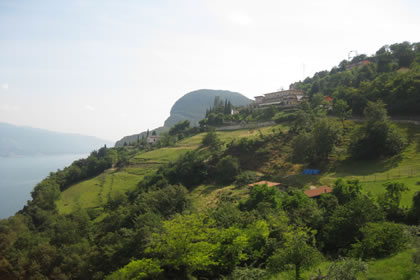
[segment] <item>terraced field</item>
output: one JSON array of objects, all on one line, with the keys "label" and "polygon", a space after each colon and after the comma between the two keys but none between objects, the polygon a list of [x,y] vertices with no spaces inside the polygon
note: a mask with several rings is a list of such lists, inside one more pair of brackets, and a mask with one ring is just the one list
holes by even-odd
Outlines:
[{"label": "terraced field", "polygon": [[[190,150],[198,148],[205,134],[199,134],[183,140],[179,142],[173,147],[167,147],[154,150],[147,152],[139,152],[129,159],[129,165],[121,169],[110,169],[97,176],[74,185],[62,192],[61,198],[56,202],[60,213],[69,213],[79,208],[91,208],[100,207],[107,202],[109,198],[119,193],[124,193],[125,191],[134,189],[144,176],[153,174],[160,166],[176,159],[183,154]],[[241,130],[229,132],[216,132],[221,140],[227,142],[231,140],[246,137],[258,137],[257,131]],[[262,133],[269,133],[272,128],[263,128]]]},{"label": "terraced field", "polygon": [[[371,161],[357,161],[345,160],[331,165],[327,171],[318,176],[300,175],[301,165],[292,165],[290,169],[291,174],[285,176],[281,166],[284,166],[284,162],[277,162],[279,175],[274,177],[289,184],[307,188],[311,185],[332,185],[337,178],[358,179],[363,183],[364,191],[378,194],[385,191],[383,184],[387,182],[404,182],[411,190],[403,195],[402,204],[410,207],[413,194],[420,189],[420,126],[405,124],[398,124],[410,138],[410,144],[403,153],[390,159]],[[135,188],[138,183],[147,175],[152,174],[162,165],[174,160],[188,151],[199,147],[204,134],[199,134],[180,141],[173,147],[167,147],[146,152],[136,153],[129,161],[129,166],[121,169],[111,169],[98,176],[74,185],[63,192],[57,203],[60,213],[68,213],[77,208],[86,208],[99,207],[107,202],[109,198],[115,195]],[[200,186],[191,193],[193,199],[200,208],[212,207],[222,195],[230,195],[237,198],[247,194],[242,189],[231,186],[226,187],[216,186]],[[265,127],[260,130],[241,130],[217,132],[218,137],[224,142],[228,143],[233,140],[245,137],[250,138],[258,137],[260,133],[267,134],[281,130],[285,131],[288,127],[279,125],[272,127]]]}]

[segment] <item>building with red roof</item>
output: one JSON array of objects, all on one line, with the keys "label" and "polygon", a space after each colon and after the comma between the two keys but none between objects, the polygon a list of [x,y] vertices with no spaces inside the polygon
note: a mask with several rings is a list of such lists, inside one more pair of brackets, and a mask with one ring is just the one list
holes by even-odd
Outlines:
[{"label": "building with red roof", "polygon": [[323,186],[305,191],[303,192],[310,198],[316,198],[320,196],[321,194],[330,193],[332,192],[332,189],[330,187],[326,186]]}]

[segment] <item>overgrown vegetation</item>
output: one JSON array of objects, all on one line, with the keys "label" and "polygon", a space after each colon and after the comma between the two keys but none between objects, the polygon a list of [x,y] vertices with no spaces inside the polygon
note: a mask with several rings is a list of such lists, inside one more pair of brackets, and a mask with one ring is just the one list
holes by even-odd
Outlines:
[{"label": "overgrown vegetation", "polygon": [[[295,85],[311,91],[313,98],[292,112],[279,111],[275,108],[239,112],[238,117],[229,114],[229,103],[218,100],[208,113],[206,125],[211,114],[223,114],[224,118],[275,119],[278,123],[288,122],[286,127],[273,127],[252,134],[248,131],[233,132],[228,135],[252,135],[238,139],[210,129],[200,136],[196,134],[205,129],[191,128],[188,121],[177,124],[154,146],[139,141],[138,145],[112,149],[104,147],[61,171],[52,174],[33,189],[32,199],[22,211],[9,219],[0,221],[0,279],[283,279],[284,275],[291,274],[294,279],[358,279],[371,272],[370,267],[389,265],[388,260],[404,256],[404,279],[415,279],[419,261],[417,237],[420,212],[420,192],[413,193],[419,186],[393,180],[382,186],[383,192],[378,195],[366,192],[364,184],[357,180],[335,179],[332,193],[326,193],[317,198],[309,198],[302,190],[302,185],[284,177],[307,178],[299,174],[306,166],[328,170],[355,158],[396,159],[415,137],[399,131],[388,119],[385,103],[375,100],[357,103],[354,95],[336,99],[330,108],[322,99],[334,83],[326,78],[316,91],[313,79]],[[92,207],[76,206],[65,214],[60,213],[56,203],[63,191],[68,192],[72,184],[97,175],[112,167],[135,177],[132,189],[112,195]],[[361,68],[338,69],[324,77],[346,77],[350,73],[361,75],[373,67],[382,76],[392,70],[395,64],[408,66],[415,72],[418,55],[397,55],[399,46],[392,46],[390,63],[385,63],[388,51],[377,53],[378,60]],[[200,197],[216,193],[211,208],[202,207],[193,199],[198,189]],[[107,178],[104,173],[94,179],[96,185],[89,186],[102,191],[108,179],[117,180],[113,172]],[[245,186],[261,179],[282,181],[281,190],[265,185]],[[346,121],[351,109],[355,113],[364,112],[365,120],[359,124]],[[402,204],[403,196],[412,195],[410,207]],[[368,85],[368,81],[361,79],[360,88]],[[413,154],[418,153],[418,146],[413,145]],[[337,118],[328,117],[330,109]],[[374,276],[369,275],[368,279],[381,279]],[[412,51],[417,52],[417,44]]]}]

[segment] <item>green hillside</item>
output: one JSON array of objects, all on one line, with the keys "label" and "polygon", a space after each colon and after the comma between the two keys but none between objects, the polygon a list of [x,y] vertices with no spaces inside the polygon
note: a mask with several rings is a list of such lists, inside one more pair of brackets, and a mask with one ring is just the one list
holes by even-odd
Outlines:
[{"label": "green hillside", "polygon": [[[230,115],[227,102],[215,108],[217,121],[211,111],[199,125],[191,128],[188,121],[177,123],[153,145],[140,141],[113,148],[104,147],[63,169],[52,173],[34,188],[31,201],[16,215],[0,222],[0,279],[104,279],[108,280],[131,279],[187,279],[289,279],[302,280],[385,279],[418,280],[420,270],[420,125],[410,119],[399,118],[398,123],[388,116],[387,107],[395,115],[404,105],[404,98],[392,104],[396,97],[404,97],[407,92],[410,102],[406,107],[412,118],[419,94],[418,74],[419,68],[418,44],[402,43],[383,48],[373,57],[360,57],[294,85],[310,92],[296,107],[286,111],[280,107],[258,108],[245,107],[234,115],[234,121],[247,124],[248,129],[217,131],[217,127]],[[258,128],[262,122],[277,125]],[[319,186],[330,187],[316,190]],[[331,94],[333,99],[323,97]],[[362,114],[363,118],[353,116]]]},{"label": "green hillside", "polygon": [[[60,199],[56,202],[60,213],[67,214],[75,210],[82,208],[93,208],[102,207],[108,200],[112,196],[123,193],[128,190],[133,190],[142,179],[147,175],[151,175],[158,170],[159,167],[169,162],[175,160],[184,153],[198,148],[205,133],[202,133],[178,142],[174,147],[166,147],[146,152],[143,151],[136,153],[130,157],[128,166],[121,168],[110,168],[103,173],[95,177],[72,186],[61,193]],[[227,143],[234,139],[259,137],[257,131],[243,130],[223,132],[216,132],[221,140]],[[269,133],[273,128],[267,127],[262,130],[263,133]]]}]

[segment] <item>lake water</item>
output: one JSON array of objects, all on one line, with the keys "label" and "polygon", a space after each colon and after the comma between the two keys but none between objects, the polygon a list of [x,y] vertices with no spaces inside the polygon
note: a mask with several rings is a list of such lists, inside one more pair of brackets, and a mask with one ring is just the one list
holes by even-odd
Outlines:
[{"label": "lake water", "polygon": [[31,192],[37,183],[38,183],[50,173],[63,168],[71,164],[73,161],[88,156],[86,155],[76,155],[71,155],[40,156],[26,157],[0,157],[0,219],[9,217],[23,208],[27,201],[31,199]]}]

